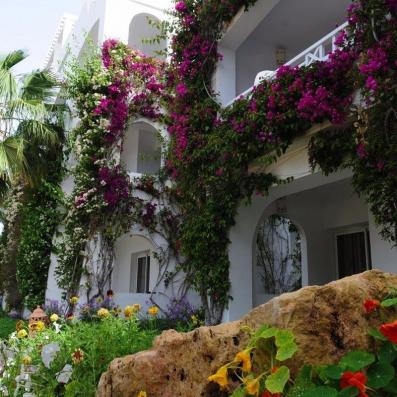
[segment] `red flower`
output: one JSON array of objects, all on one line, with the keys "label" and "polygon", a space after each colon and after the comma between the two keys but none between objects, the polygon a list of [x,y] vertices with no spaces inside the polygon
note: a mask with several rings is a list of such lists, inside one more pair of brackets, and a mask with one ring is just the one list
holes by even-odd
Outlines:
[{"label": "red flower", "polygon": [[391,323],[388,323],[381,325],[380,329],[379,329],[382,334],[393,343],[397,344],[397,320]]},{"label": "red flower", "polygon": [[380,306],[380,302],[377,300],[371,300],[367,299],[369,300],[365,300],[363,305],[366,312],[369,313],[373,312],[374,311]]},{"label": "red flower", "polygon": [[267,389],[262,395],[262,397],[282,397],[282,394],[280,393],[276,393],[274,394],[270,392]]},{"label": "red flower", "polygon": [[356,372],[352,373],[354,372],[346,371],[348,372],[344,372],[340,380],[340,388],[343,389],[347,388],[352,386],[357,388],[358,389],[360,393],[357,397],[368,397],[368,396],[365,392],[366,388],[365,384],[367,383],[367,377],[364,373],[360,371]]}]

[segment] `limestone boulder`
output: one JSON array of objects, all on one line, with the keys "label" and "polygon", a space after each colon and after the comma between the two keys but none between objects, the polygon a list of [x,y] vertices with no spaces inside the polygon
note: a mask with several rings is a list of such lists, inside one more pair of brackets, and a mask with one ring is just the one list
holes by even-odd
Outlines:
[{"label": "limestone boulder", "polygon": [[[383,299],[392,288],[397,288],[397,275],[374,270],[330,283],[324,286],[311,286],[292,293],[284,294],[252,310],[239,321],[212,327],[203,327],[188,333],[178,333],[172,330],[165,332],[155,339],[152,350],[114,360],[100,381],[96,397],[136,397],[141,389],[147,392],[148,397],[198,397],[223,396],[218,390],[212,390],[207,381],[208,376],[214,373],[219,367],[232,360],[235,354],[243,348],[247,342],[247,336],[241,327],[248,326],[255,330],[264,324],[268,324],[293,331],[300,349],[289,365],[294,372],[305,363],[314,364],[325,364],[337,362],[346,352],[356,349],[373,349],[372,342],[367,333],[371,328],[378,327],[382,321],[376,312],[368,316],[363,309],[363,300],[368,299]],[[390,320],[395,319],[397,313],[390,313]]]}]

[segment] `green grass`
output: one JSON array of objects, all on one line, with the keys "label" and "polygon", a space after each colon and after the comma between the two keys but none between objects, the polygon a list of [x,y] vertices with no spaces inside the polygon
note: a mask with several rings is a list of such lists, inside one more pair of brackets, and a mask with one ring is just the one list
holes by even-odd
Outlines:
[{"label": "green grass", "polygon": [[0,315],[0,339],[6,339],[14,330],[15,332],[15,327],[17,320],[13,319],[12,319],[1,314]]}]

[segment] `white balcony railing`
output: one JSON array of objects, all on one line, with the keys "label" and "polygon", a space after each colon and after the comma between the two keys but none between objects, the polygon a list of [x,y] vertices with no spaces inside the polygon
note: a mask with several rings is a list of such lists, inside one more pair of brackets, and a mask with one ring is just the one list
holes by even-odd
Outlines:
[{"label": "white balcony railing", "polygon": [[[325,36],[317,42],[289,61],[285,65],[302,67],[303,66],[308,66],[314,62],[327,60],[330,53],[336,50],[335,41],[341,31],[346,29],[348,22],[346,22]],[[255,86],[257,86],[261,81],[273,79],[277,71],[263,71],[258,73],[255,79],[254,85],[227,104],[228,107],[230,105],[239,98],[249,96]]]}]

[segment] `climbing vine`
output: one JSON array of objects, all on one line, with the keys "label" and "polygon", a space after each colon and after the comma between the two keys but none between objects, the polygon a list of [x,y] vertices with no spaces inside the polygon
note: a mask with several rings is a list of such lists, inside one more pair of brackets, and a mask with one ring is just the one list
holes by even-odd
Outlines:
[{"label": "climbing vine", "polygon": [[[88,248],[93,237],[99,233],[110,251],[117,236],[137,224],[151,232],[169,230],[163,237],[169,241],[173,252],[186,259],[177,261],[176,271],[182,271],[200,295],[208,323],[218,323],[230,298],[228,236],[241,201],[249,200],[253,193],[266,194],[275,183],[287,183],[266,172],[249,173],[249,165],[260,157],[264,166],[276,161],[295,139],[316,124],[328,121],[332,127],[312,138],[309,149],[312,167],[320,166],[326,174],[342,167],[352,167],[355,190],[366,198],[384,237],[396,241],[397,207],[394,195],[397,187],[396,98],[397,53],[396,46],[397,2],[393,0],[356,0],[348,9],[348,26],[336,40],[337,49],[323,62],[316,62],[304,67],[281,66],[272,79],[262,81],[248,97],[238,99],[230,107],[222,108],[210,83],[221,55],[216,46],[228,24],[241,8],[249,9],[256,0],[195,1],[177,1],[173,13],[175,17],[168,29],[172,36],[169,66],[142,55],[113,40],[104,42],[101,58],[93,57],[83,68],[76,63],[69,77],[69,95],[75,102],[80,123],[75,132],[74,144],[77,164],[74,170],[75,188],[69,200],[64,239],[61,245],[58,278],[60,285],[70,292],[75,292],[83,274],[92,278],[94,269],[88,267]],[[166,156],[166,164],[159,177],[131,182],[119,161],[118,154],[122,148],[123,134],[129,122],[139,116],[162,121],[168,128],[170,139]],[[100,294],[103,282],[111,278],[112,262],[110,258],[98,289]],[[139,191],[149,193],[145,198],[133,193]],[[157,200],[160,196],[167,197],[160,206]],[[172,210],[166,208],[165,202],[171,203]],[[173,181],[172,186],[167,185],[167,177]]]}]

